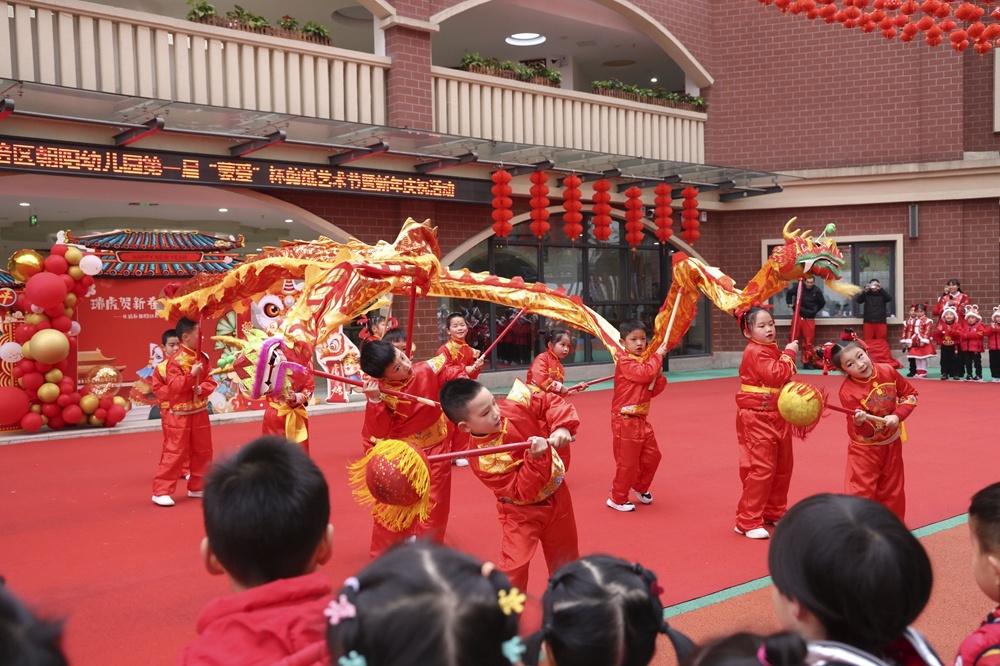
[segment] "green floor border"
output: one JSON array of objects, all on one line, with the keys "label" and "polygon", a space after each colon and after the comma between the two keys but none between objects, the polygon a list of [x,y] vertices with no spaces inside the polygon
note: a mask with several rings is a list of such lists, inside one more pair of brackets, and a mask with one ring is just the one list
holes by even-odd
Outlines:
[{"label": "green floor border", "polygon": [[[770,576],[765,576],[739,585],[730,587],[711,594],[667,607],[663,611],[664,620],[692,611],[707,607],[761,589],[770,585],[772,581]],[[966,513],[918,528],[911,532],[918,538],[922,538],[965,524],[968,520],[968,514]]]}]

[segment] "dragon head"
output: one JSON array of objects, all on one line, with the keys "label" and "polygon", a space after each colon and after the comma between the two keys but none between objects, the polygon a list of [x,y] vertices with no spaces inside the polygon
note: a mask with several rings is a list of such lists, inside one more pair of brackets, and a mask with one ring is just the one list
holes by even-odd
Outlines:
[{"label": "dragon head", "polygon": [[789,230],[797,218],[793,217],[785,225],[783,229],[784,244],[773,251],[770,258],[777,264],[780,276],[784,279],[791,281],[810,274],[825,281],[826,285],[839,293],[850,295],[859,291],[856,286],[841,281],[845,260],[835,241],[827,236],[837,231],[834,224],[828,224],[819,238],[813,238],[811,230],[803,233],[798,229]]}]

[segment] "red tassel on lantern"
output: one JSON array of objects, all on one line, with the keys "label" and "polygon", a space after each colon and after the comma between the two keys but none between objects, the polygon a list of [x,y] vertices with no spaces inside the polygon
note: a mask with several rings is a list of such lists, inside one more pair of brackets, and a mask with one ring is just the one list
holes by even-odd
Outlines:
[{"label": "red tassel on lantern", "polygon": [[683,204],[682,217],[683,237],[692,246],[700,236],[698,229],[700,225],[697,196],[699,192],[698,189],[692,186],[688,186],[682,190]]},{"label": "red tassel on lantern", "polygon": [[670,208],[672,201],[670,186],[665,183],[661,183],[654,188],[655,200],[655,211],[654,215],[655,223],[657,228],[656,235],[661,244],[661,248],[665,245],[673,233],[672,228],[672,209]]},{"label": "red tassel on lantern", "polygon": [[581,224],[583,217],[580,211],[582,207],[581,198],[582,194],[579,188],[581,181],[579,177],[574,174],[570,174],[563,181],[565,188],[563,195],[564,200],[563,207],[567,212],[563,215],[564,225],[564,232],[569,239],[574,242],[578,239],[583,229]]},{"label": "red tassel on lantern", "polygon": [[512,227],[510,221],[513,216],[511,209],[512,203],[511,195],[513,190],[509,185],[512,176],[504,170],[498,170],[491,175],[494,185],[491,190],[494,197],[492,203],[494,210],[492,214],[494,221],[493,228],[495,235],[501,238],[505,238],[510,234]]},{"label": "red tassel on lantern", "polygon": [[600,241],[607,241],[611,234],[610,226],[612,221],[610,215],[611,209],[610,205],[611,196],[608,191],[610,189],[610,185],[606,179],[600,179],[594,183],[593,208],[593,234],[596,239]]},{"label": "red tassel on lantern", "polygon": [[626,240],[633,249],[642,243],[643,237],[643,224],[642,219],[643,215],[642,211],[643,203],[641,198],[643,193],[640,188],[633,186],[626,191],[625,213],[626,223]]},{"label": "red tassel on lantern", "polygon": [[550,202],[547,196],[550,189],[545,185],[549,177],[542,171],[536,171],[530,175],[530,179],[533,184],[530,190],[531,197],[530,205],[531,209],[530,216],[533,221],[530,226],[534,235],[540,240],[545,236],[551,226],[548,222],[549,214],[547,208]]}]

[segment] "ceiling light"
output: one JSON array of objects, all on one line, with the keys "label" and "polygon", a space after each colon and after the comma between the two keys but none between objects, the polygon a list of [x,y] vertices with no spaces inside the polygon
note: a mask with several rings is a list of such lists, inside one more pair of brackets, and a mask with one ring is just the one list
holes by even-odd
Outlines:
[{"label": "ceiling light", "polygon": [[527,33],[515,33],[505,39],[505,43],[516,46],[531,46],[541,44],[546,41],[546,37],[537,33]]},{"label": "ceiling light", "polygon": [[293,219],[285,219],[284,222],[289,224],[293,223]]},{"label": "ceiling light", "polygon": [[655,77],[652,77],[650,80],[651,83],[657,83],[658,81],[659,80]]},{"label": "ceiling light", "polygon": [[27,202],[21,202],[20,204],[19,202],[19,206],[26,207],[30,206],[31,204]]},{"label": "ceiling light", "polygon": [[227,208],[219,208],[217,212],[224,213],[228,212],[229,209]]}]

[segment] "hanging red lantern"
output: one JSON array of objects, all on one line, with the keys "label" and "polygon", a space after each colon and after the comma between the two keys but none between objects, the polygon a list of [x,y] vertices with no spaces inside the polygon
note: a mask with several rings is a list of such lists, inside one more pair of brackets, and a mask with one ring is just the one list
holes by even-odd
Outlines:
[{"label": "hanging red lantern", "polygon": [[498,170],[492,174],[492,180],[494,184],[491,190],[494,197],[492,203],[494,209],[492,215],[494,222],[492,226],[496,237],[505,238],[510,234],[512,227],[510,221],[513,216],[511,209],[513,203],[511,197],[512,189],[509,185],[512,176],[504,170]]},{"label": "hanging red lantern", "polygon": [[682,235],[687,242],[692,246],[700,236],[698,229],[700,225],[697,196],[699,192],[698,189],[692,186],[687,186],[682,191],[682,196],[684,200],[682,205],[683,209],[681,214],[683,231]]},{"label": "hanging red lantern", "polygon": [[582,194],[579,188],[581,184],[580,178],[574,174],[570,174],[562,181],[565,188],[563,195],[563,207],[566,212],[563,216],[565,234],[570,240],[575,242],[579,237],[583,229],[581,224],[583,217],[580,211],[582,207],[581,198]]},{"label": "hanging red lantern", "polygon": [[671,207],[672,199],[670,186],[665,183],[660,183],[654,188],[655,200],[654,220],[657,228],[656,235],[661,244],[661,248],[665,245],[673,233],[672,228],[672,211]]},{"label": "hanging red lantern", "polygon": [[600,179],[594,183],[593,208],[593,217],[592,221],[593,227],[593,234],[596,239],[600,241],[607,241],[611,234],[611,221],[610,213],[611,209],[610,204],[611,196],[608,191],[610,189],[610,185],[606,179]]},{"label": "hanging red lantern", "polygon": [[642,191],[639,187],[631,186],[626,192],[625,211],[626,225],[626,240],[633,249],[642,243],[643,237],[643,212]]},{"label": "hanging red lantern", "polygon": [[532,221],[530,227],[534,235],[540,240],[545,236],[550,227],[548,220],[550,214],[547,209],[550,202],[547,196],[549,189],[546,184],[548,177],[543,171],[536,171],[529,176],[530,180],[533,184],[530,190],[531,197],[530,205],[531,209],[530,214]]}]

